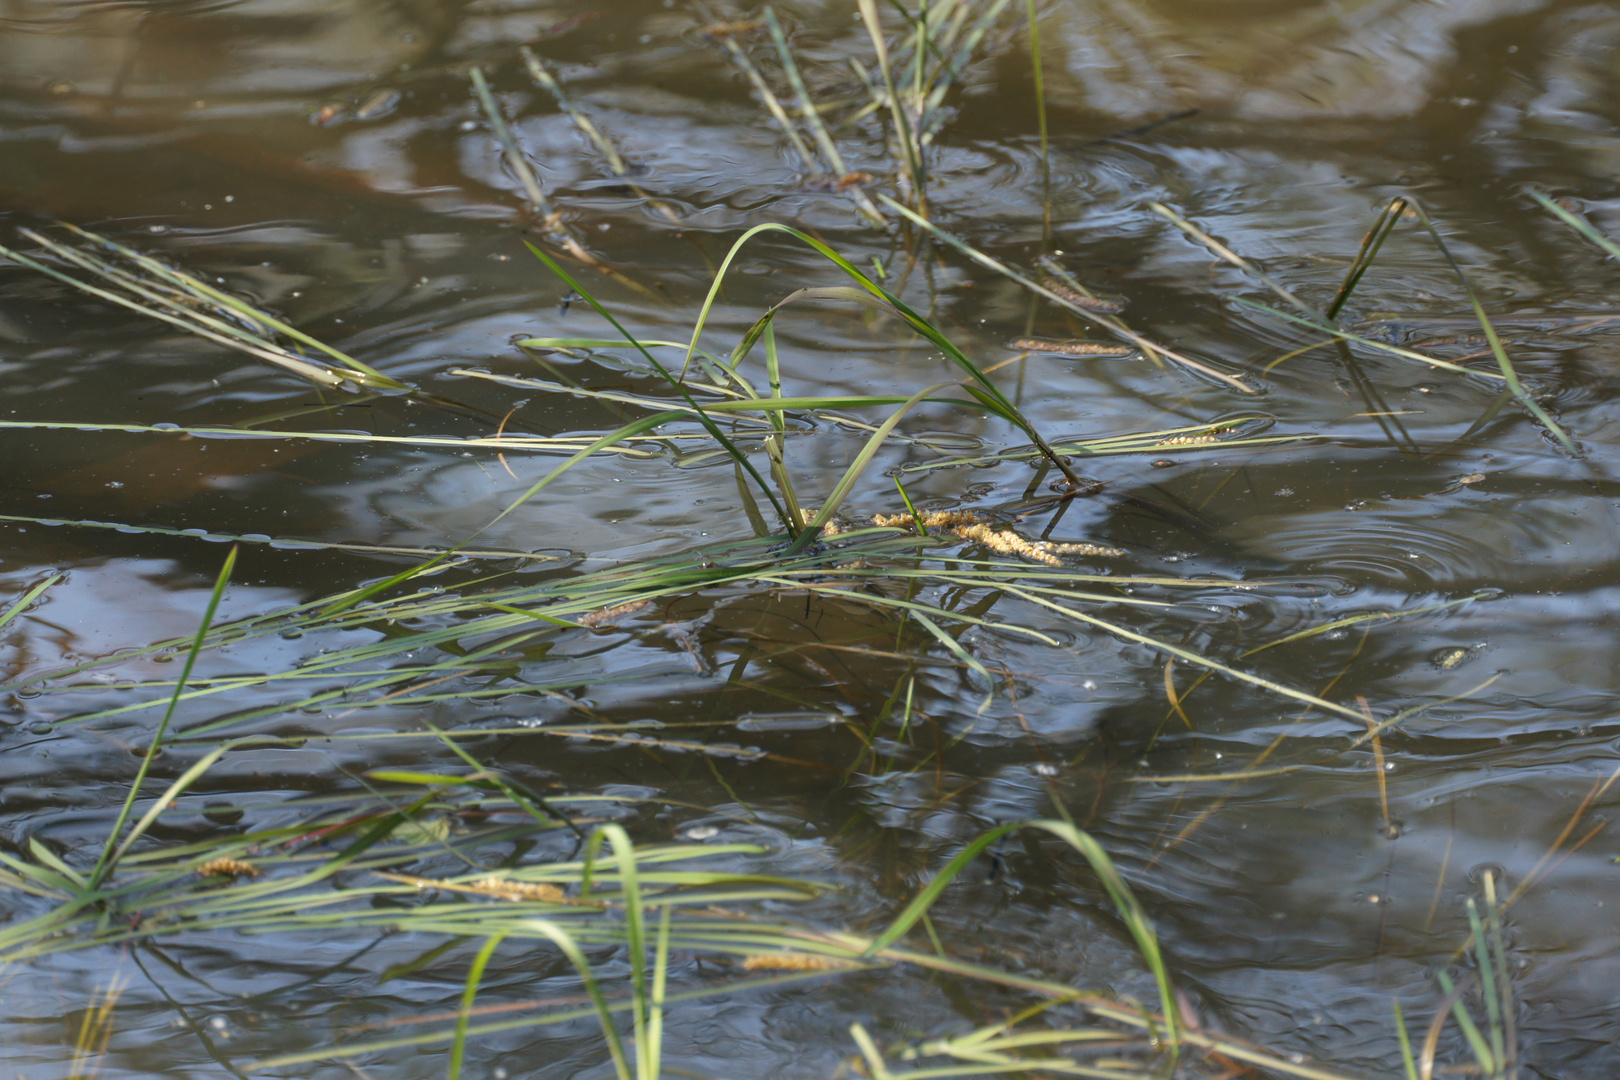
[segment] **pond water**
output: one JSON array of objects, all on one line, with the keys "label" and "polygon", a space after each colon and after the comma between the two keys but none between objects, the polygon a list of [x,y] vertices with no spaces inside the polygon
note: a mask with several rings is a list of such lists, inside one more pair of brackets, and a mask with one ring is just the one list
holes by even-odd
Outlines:
[{"label": "pond water", "polygon": [[[1519,1075],[1572,1080],[1620,1075],[1620,900],[1612,815],[1620,760],[1619,266],[1527,196],[1539,189],[1600,231],[1620,236],[1620,15],[1613,4],[1550,0],[1077,0],[1040,6],[1050,179],[1046,178],[1023,4],[1004,5],[944,99],[926,163],[929,219],[982,253],[1031,272],[1044,252],[1124,310],[1134,330],[1244,381],[1252,392],[1149,357],[1019,356],[1013,339],[1112,338],[883,208],[887,230],[862,219],[855,197],[913,199],[872,92],[873,44],[854,2],[784,0],[777,12],[853,183],[812,176],[712,25],[762,12],[695,0],[238,0],[82,3],[0,0],[0,245],[38,253],[18,231],[74,223],[201,276],[417,391],[336,392],[8,261],[0,277],[0,610],[51,583],[0,630],[0,853],[91,872],[156,728],[187,649],[139,650],[195,632],[231,538],[244,538],[216,622],[262,616],[389,577],[454,544],[467,552],[407,586],[464,598],[671,558],[725,564],[727,546],[780,528],[696,423],[639,454],[596,454],[496,521],[567,454],[408,440],[607,434],[644,410],[485,377],[493,374],[680,401],[633,348],[521,349],[523,338],[616,338],[616,330],[523,246],[550,242],[467,81],[478,64],[562,221],[612,274],[564,262],[625,328],[648,339],[686,341],[720,260],[750,226],[793,224],[882,281],[983,366],[1051,443],[1209,425],[1284,441],[1150,438],[1130,454],[1068,455],[1087,487],[1067,499],[1029,458],[983,460],[1030,440],[994,415],[933,403],[909,412],[840,508],[846,525],[904,509],[893,476],[923,509],[969,508],[1028,537],[1116,550],[1060,557],[1095,581],[1097,628],[999,586],[925,578],[870,587],[962,614],[934,627],[807,579],[683,589],[475,669],[367,689],[366,664],[311,670],[324,656],[461,619],[466,613],[267,634],[202,651],[172,729],[195,739],[155,758],[137,813],[202,754],[205,731],[281,738],[227,752],[133,850],[146,851],[302,820],[321,798],[364,794],[368,769],[466,770],[423,722],[466,735],[465,751],[642,843],[760,844],[731,867],[834,885],[810,905],[766,907],[809,925],[873,934],[970,840],[1002,822],[1068,816],[1109,851],[1152,921],[1187,1018],[1338,1076],[1398,1076],[1397,1000],[1420,1043],[1469,934],[1467,902],[1500,891]],[[0,1071],[17,1076],[219,1076],[280,1055],[312,1055],[252,1076],[444,1076],[449,1039],[343,1057],[342,1047],[456,1009],[478,938],[373,930],[337,921],[325,931],[167,930],[15,960],[1,970]],[[887,1048],[1004,1020],[1035,999],[905,964],[672,1005],[663,1062],[676,1075],[826,1077],[854,1067],[853,1022]],[[1154,1004],[1156,987],[1097,878],[1069,847],[1012,836],[969,867],[930,914],[940,950],[967,963]],[[786,395],[908,395],[961,372],[897,321],[835,298],[786,307],[774,325]],[[1576,450],[1508,393],[1458,274],[1412,211],[1403,216],[1338,320],[1368,344],[1316,346],[1326,335],[1248,305],[1284,306],[1258,271],[1318,312],[1329,304],[1381,209],[1400,194],[1421,202],[1497,328],[1529,394]],[[743,249],[703,333],[723,357],[766,308],[800,287],[848,285],[845,274],[793,239],[769,233]],[[612,1076],[600,1029],[591,1018],[471,1037],[466,1076]],[[820,507],[891,405],[790,411],[786,463],[805,507]],[[484,976],[480,1007],[581,994],[574,970],[537,944],[500,951]],[[519,59],[526,42],[629,163],[621,177]],[[93,429],[117,424],[365,434],[358,443]],[[569,858],[570,844],[547,838],[490,842],[487,866]],[[768,32],[731,38],[795,110]],[[52,910],[54,899],[0,886],[0,932]],[[433,665],[465,653],[453,635],[371,666]],[[1157,202],[1254,262],[1248,273],[1175,228]],[[1341,707],[1329,712],[1166,650],[1167,645]],[[676,951],[671,991],[703,985],[716,962]],[[1453,1022],[1436,1043],[1440,1071],[1474,1060]],[[998,555],[966,542],[927,550],[939,569]],[[1379,342],[1466,365],[1460,373],[1376,348]],[[1264,649],[1290,635],[1361,615],[1397,612]],[[557,738],[546,727],[585,719],[599,738]],[[112,987],[117,1000],[87,1045],[84,1024]],[[1184,1075],[1223,1076],[1221,1059],[1186,1057]],[[750,461],[770,471],[762,439],[739,428]],[[763,344],[741,369],[764,388]],[[976,19],[991,3],[933,4]]]}]

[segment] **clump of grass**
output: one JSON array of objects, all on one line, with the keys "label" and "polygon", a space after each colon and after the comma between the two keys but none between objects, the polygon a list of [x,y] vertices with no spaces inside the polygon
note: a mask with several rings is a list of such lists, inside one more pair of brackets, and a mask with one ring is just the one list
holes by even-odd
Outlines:
[{"label": "clump of grass", "polygon": [[[321,386],[401,391],[407,386],[291,326],[235,296],[152,257],[76,226],[61,226],[88,243],[81,248],[59,242],[27,227],[18,232],[62,263],[90,274],[90,281],[2,245],[0,255],[93,297],[125,308],[283,368]],[[302,354],[277,339],[285,338],[326,356],[326,360]]]}]

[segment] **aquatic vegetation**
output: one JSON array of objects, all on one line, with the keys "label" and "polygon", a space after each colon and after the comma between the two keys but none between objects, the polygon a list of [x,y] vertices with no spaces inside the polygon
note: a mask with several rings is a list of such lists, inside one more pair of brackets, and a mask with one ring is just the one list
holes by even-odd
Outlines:
[{"label": "aquatic vegetation", "polygon": [[[30,458],[4,521],[21,557],[0,567],[5,752],[40,775],[1,793],[0,959],[25,987],[53,981],[71,1012],[25,1006],[9,1024],[76,1077],[111,1071],[122,1039],[136,1070],[431,1070],[457,1078],[503,1064],[634,1077],[731,1074],[693,1048],[757,1051],[708,1022],[737,1009],[783,1055],[875,1079],[1027,1073],[1105,1078],[1515,1074],[1540,1032],[1576,1029],[1515,1001],[1518,950],[1562,915],[1518,904],[1574,857],[1595,887],[1610,775],[1602,629],[1543,654],[1534,647],[1581,624],[1579,581],[1612,547],[1582,453],[1603,454],[1604,388],[1570,343],[1617,317],[1566,300],[1615,248],[1602,204],[1529,192],[1530,232],[1594,245],[1568,276],[1505,265],[1539,256],[1497,218],[1415,172],[1437,219],[1388,184],[1403,151],[1381,136],[1362,176],[1354,137],[1299,170],[1311,132],[1233,130],[1174,101],[1135,128],[1067,102],[1049,117],[1045,89],[1067,83],[1064,11],[1006,0],[838,7],[649,6],[592,30],[598,12],[513,31],[530,13],[472,8],[422,36],[409,62],[320,101],[231,98],[221,125],[287,140],[290,177],[319,175],[365,207],[334,223],[300,201],[135,242],[153,208],[99,184],[113,211],[43,201],[5,273],[47,311],[135,313],[273,366],[226,368],[211,348],[114,348],[74,366],[36,324],[0,315],[0,347],[24,360],[22,389],[120,379],[118,397],[18,397],[0,432]],[[149,105],[117,88],[150,61],[137,41],[108,94],[51,86],[26,104],[49,132],[116,129]],[[372,293],[293,248],[348,245]],[[307,218],[316,239],[231,230]],[[84,460],[108,441],[134,447],[118,472]],[[219,462],[224,447],[260,447],[254,474]],[[1564,781],[1600,772],[1566,823]],[[210,543],[240,545],[208,590]],[[153,41],[206,15],[141,22]],[[213,89],[178,102],[201,116],[219,108]],[[1521,820],[1552,809],[1544,838]]]}]

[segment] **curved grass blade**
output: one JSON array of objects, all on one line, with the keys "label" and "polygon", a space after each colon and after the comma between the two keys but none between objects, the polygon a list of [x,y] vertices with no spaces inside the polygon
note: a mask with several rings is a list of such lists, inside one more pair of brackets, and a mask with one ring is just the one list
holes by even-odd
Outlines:
[{"label": "curved grass blade", "polygon": [[1160,950],[1152,923],[1104,849],[1090,836],[1069,823],[1047,819],[1004,824],[981,835],[950,860],[947,864],[886,930],[869,944],[862,955],[870,956],[891,945],[900,938],[926,914],[953,879],[968,865],[993,844],[1010,833],[1026,828],[1043,830],[1065,841],[1081,853],[1097,875],[1158,984],[1167,1038],[1173,1051],[1179,1048],[1178,1026],[1174,1016],[1175,1000],[1167,967]]},{"label": "curved grass blade", "polygon": [[705,428],[758,486],[786,526],[790,536],[797,533],[800,524],[790,520],[774,493],[746,455],[737,448],[690,393],[683,382],[662,365],[589,291],[585,289],[558,263],[532,242],[524,241],[530,251],[577,292],[633,346],[637,349],[653,368],[677,391]]},{"label": "curved grass blade", "polygon": [[470,1015],[484,973],[496,949],[509,933],[504,931],[490,936],[476,955],[467,977],[457,1020],[447,1073],[447,1080],[460,1080]]},{"label": "curved grass blade", "polygon": [[1364,239],[1361,246],[1333,300],[1324,312],[1329,321],[1336,319],[1397,224],[1407,205],[1406,198],[1397,196],[1387,204]]},{"label": "curved grass blade", "polygon": [[[994,411],[1024,432],[1039,451],[1077,488],[1080,484],[1078,477],[983,370],[927,320],[823,242],[795,228],[777,223],[766,223],[749,229],[735,242],[722,263],[700,310],[688,350],[687,364],[697,352],[700,338],[730,267],[745,245],[756,236],[769,232],[783,232],[811,248],[835,265],[862,290],[897,314],[918,333],[940,349],[951,362],[964,371],[983,393],[975,396],[994,406]],[[761,334],[764,327],[756,323]]]}]

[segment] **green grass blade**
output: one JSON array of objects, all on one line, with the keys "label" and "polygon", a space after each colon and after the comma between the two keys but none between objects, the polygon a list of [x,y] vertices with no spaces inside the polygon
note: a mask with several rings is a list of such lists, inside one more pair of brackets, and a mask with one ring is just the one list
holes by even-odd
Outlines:
[{"label": "green grass blade", "polygon": [[1420,1080],[1417,1065],[1414,1057],[1409,1033],[1399,1000],[1392,1003],[1397,1036],[1400,1047],[1405,1075],[1405,1080]]},{"label": "green grass blade", "polygon": [[1531,191],[1527,193],[1540,205],[1613,258],[1620,260],[1620,246],[1583,219],[1571,213],[1541,192]]},{"label": "green grass blade", "polygon": [[25,610],[37,599],[51,587],[60,581],[65,575],[61,573],[56,573],[31,588],[0,615],[0,628],[4,627]]},{"label": "green grass blade", "polygon": [[594,976],[591,966],[574,938],[558,924],[546,919],[529,919],[522,924],[524,928],[542,934],[553,942],[573,964],[582,979],[593,1004],[607,1042],[618,1080],[633,1080],[633,1076],[622,1040],[608,1004]]},{"label": "green grass blade", "polygon": [[1352,262],[1340,287],[1324,314],[1329,321],[1336,319],[1397,224],[1407,205],[1406,198],[1397,196],[1387,204],[1364,239],[1356,257]]},{"label": "green grass blade", "polygon": [[939,383],[919,391],[894,411],[868,438],[860,451],[851,462],[812,520],[804,526],[803,530],[786,552],[788,558],[798,554],[811,544],[837,511],[893,429],[910,409],[940,390],[958,384],[950,383]]},{"label": "green grass blade", "polygon": [[1490,1078],[1496,1071],[1494,1059],[1484,1037],[1480,1032],[1446,971],[1439,971],[1436,977],[1447,997],[1452,999],[1453,1016],[1464,1035],[1483,1075]]},{"label": "green grass blade", "polygon": [[171,797],[168,793],[157,802],[123,844],[119,846],[120,835],[137,799],[152,762],[159,752],[182,693],[194,667],[235,566],[238,549],[233,546],[226,558],[218,575],[200,626],[193,640],[167,709],[157,728],[90,878],[90,889],[98,888],[115,869],[118,858],[145,830]]},{"label": "green grass blade", "polygon": [[772,490],[745,454],[737,448],[690,393],[683,382],[662,365],[588,290],[584,288],[559,264],[536,245],[526,241],[528,249],[553,272],[577,292],[633,346],[637,349],[648,362],[678,393],[710,434],[759,487],[791,534],[797,533],[799,523],[791,521]]},{"label": "green grass blade", "polygon": [[194,276],[167,266],[158,260],[82,228],[63,222],[62,226],[87,239],[104,246],[135,262],[152,274],[175,283],[187,291],[204,296],[216,304],[226,307],[294,340],[325,353],[344,367],[373,376],[369,384],[385,389],[408,389],[405,385],[343,352],[258,309]]},{"label": "green grass blade", "polygon": [[460,1080],[470,1015],[484,973],[496,949],[506,936],[508,932],[500,932],[490,936],[476,955],[467,977],[458,1014],[447,1073],[447,1080]]},{"label": "green grass blade", "polygon": [[1523,386],[1507,353],[1473,286],[1424,208],[1413,200],[1410,205],[1458,278],[1486,337],[1504,380],[1520,404],[1546,428],[1569,453],[1578,455],[1578,449],[1573,441],[1533,398]]},{"label": "green grass blade", "polygon": [[870,943],[862,955],[871,956],[897,941],[926,914],[953,879],[976,858],[1002,837],[1024,828],[1041,829],[1065,841],[1082,854],[1099,878],[1158,984],[1168,1040],[1173,1048],[1179,1046],[1178,1027],[1174,1018],[1175,1001],[1168,972],[1151,922],[1104,850],[1092,837],[1066,822],[1050,820],[1007,823],[983,834],[970,843],[949,862],[881,935]]},{"label": "green grass blade", "polygon": [[875,0],[857,0],[857,7],[870,37],[886,92],[897,139],[901,146],[918,213],[926,218],[929,214],[926,194],[926,181],[921,143],[907,115],[907,110],[897,91],[886,42],[876,6]]},{"label": "green grass blade", "polygon": [[1226,245],[1193,224],[1161,202],[1151,200],[1148,204],[1150,209],[1224,260],[1258,280],[1284,301],[1306,313],[1312,313],[1312,309],[1289,290],[1271,277],[1250,260],[1239,255]]},{"label": "green grass blade", "polygon": [[1115,320],[1080,307],[940,228],[889,197],[880,195],[881,201],[938,239],[975,261],[1014,281],[1090,323],[1108,330],[1151,355],[1160,355],[1245,393],[1258,392],[1239,378],[1229,374],[1149,340]]}]

